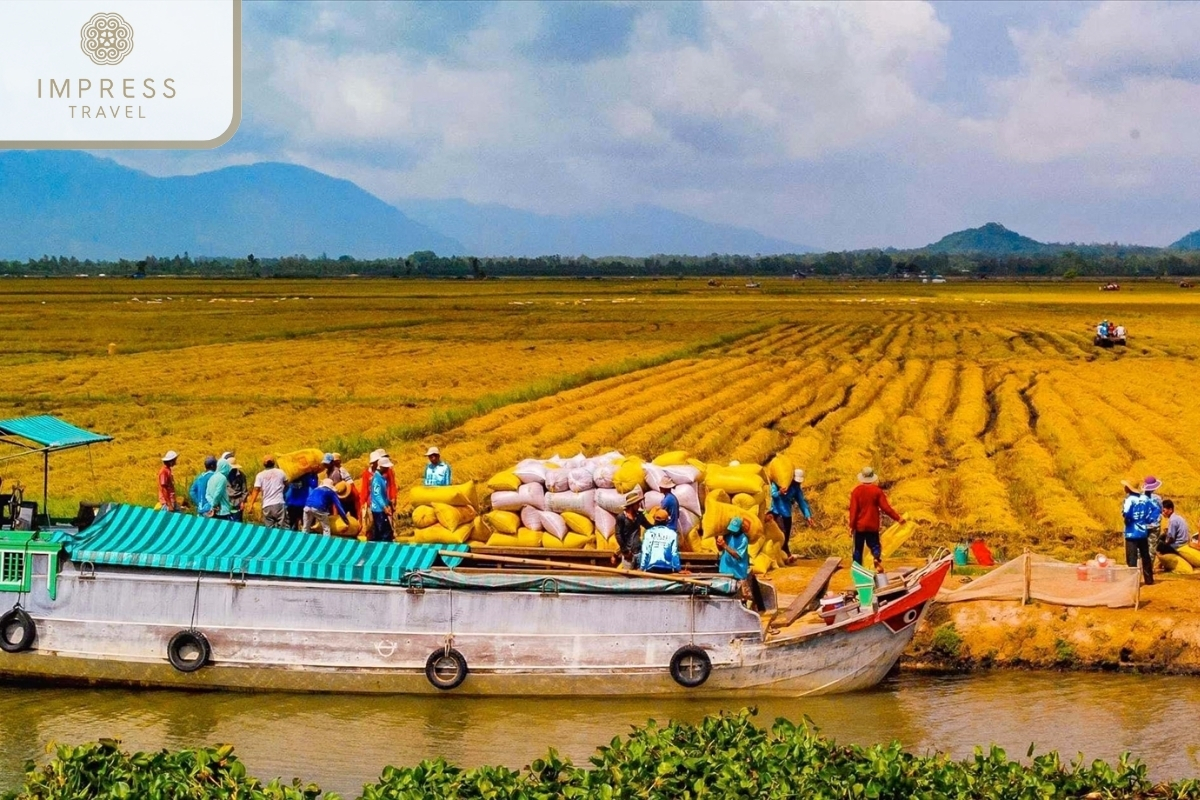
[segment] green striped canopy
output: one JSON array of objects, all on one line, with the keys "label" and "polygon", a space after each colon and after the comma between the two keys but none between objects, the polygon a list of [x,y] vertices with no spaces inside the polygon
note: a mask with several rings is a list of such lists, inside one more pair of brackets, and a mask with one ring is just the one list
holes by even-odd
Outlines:
[{"label": "green striped canopy", "polygon": [[95,443],[112,441],[112,437],[79,428],[53,416],[44,415],[0,420],[0,434],[15,436],[33,441],[49,450],[60,450]]},{"label": "green striped canopy", "polygon": [[63,547],[74,562],[313,580],[398,585],[409,572],[429,569],[438,558],[438,550],[467,551],[467,545],[408,545],[367,542],[175,513],[162,512],[139,506],[117,505],[109,506],[88,529],[78,534],[62,536]]}]

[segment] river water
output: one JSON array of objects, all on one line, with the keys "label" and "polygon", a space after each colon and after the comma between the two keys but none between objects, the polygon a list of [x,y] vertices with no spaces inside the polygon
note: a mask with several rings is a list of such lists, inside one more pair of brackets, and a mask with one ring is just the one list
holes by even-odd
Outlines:
[{"label": "river water", "polygon": [[1066,758],[1082,752],[1089,758],[1115,759],[1122,751],[1130,750],[1147,762],[1155,780],[1200,776],[1200,699],[1195,678],[1139,675],[999,672],[968,676],[902,675],[869,692],[829,697],[760,701],[601,699],[569,700],[367,697],[62,689],[0,688],[0,790],[17,786],[25,760],[44,758],[47,742],[78,743],[104,737],[120,738],[129,749],[178,748],[232,742],[252,773],[262,778],[298,776],[352,797],[387,764],[405,765],[440,755],[460,765],[499,764],[521,767],[552,748],[582,764],[596,748],[649,718],[695,720],[717,711],[756,704],[763,725],[780,715],[797,721],[806,715],[827,734],[841,741],[867,743],[898,739],[912,751],[941,750],[966,758],[976,744],[996,743],[1022,759],[1032,742],[1039,753],[1056,748]]}]

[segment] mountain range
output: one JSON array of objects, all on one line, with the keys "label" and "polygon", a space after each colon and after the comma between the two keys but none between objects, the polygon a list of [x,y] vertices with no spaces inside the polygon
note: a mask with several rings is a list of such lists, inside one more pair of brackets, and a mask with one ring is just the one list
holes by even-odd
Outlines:
[{"label": "mountain range", "polygon": [[621,255],[812,252],[808,248],[733,226],[715,224],[652,206],[591,216],[544,216],[501,206],[480,206],[457,200],[411,201],[398,209],[352,183],[300,166],[272,162],[225,168],[189,176],[156,177],[86,153],[66,151],[0,151],[0,259],[22,260],[51,254],[94,260],[139,259],[147,255],[244,256],[252,252],[260,257],[295,255],[368,258],[405,256],[426,249],[442,255]]}]

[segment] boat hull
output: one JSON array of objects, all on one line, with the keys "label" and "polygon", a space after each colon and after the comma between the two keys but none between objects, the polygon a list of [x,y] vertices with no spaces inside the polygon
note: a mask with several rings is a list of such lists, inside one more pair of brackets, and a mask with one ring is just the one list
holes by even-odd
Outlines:
[{"label": "boat hull", "polygon": [[[902,600],[872,615],[825,630],[811,627],[794,635],[764,636],[760,618],[733,598],[719,596],[429,590],[282,580],[245,580],[116,567],[93,573],[67,563],[59,576],[56,599],[35,590],[25,605],[38,627],[32,651],[0,654],[0,678],[27,682],[158,687],[203,690],[417,694],[443,694],[425,676],[426,659],[450,646],[466,658],[469,674],[450,694],[474,696],[656,696],[791,696],[859,690],[878,684],[897,662],[944,576],[944,568],[928,571]],[[166,659],[167,642],[180,630],[199,629],[212,645],[211,662],[193,673],[178,672]],[[686,688],[671,678],[671,656],[684,647],[701,647],[712,662],[712,674],[700,687]]]}]

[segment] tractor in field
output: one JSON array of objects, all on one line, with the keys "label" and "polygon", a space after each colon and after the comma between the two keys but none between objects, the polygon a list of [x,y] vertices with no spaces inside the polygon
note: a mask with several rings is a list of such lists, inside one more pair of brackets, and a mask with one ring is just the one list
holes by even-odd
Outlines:
[{"label": "tractor in field", "polygon": [[1110,348],[1114,346],[1126,346],[1126,331],[1123,325],[1114,324],[1108,320],[1104,320],[1097,325],[1094,340],[1094,345],[1101,347]]}]

